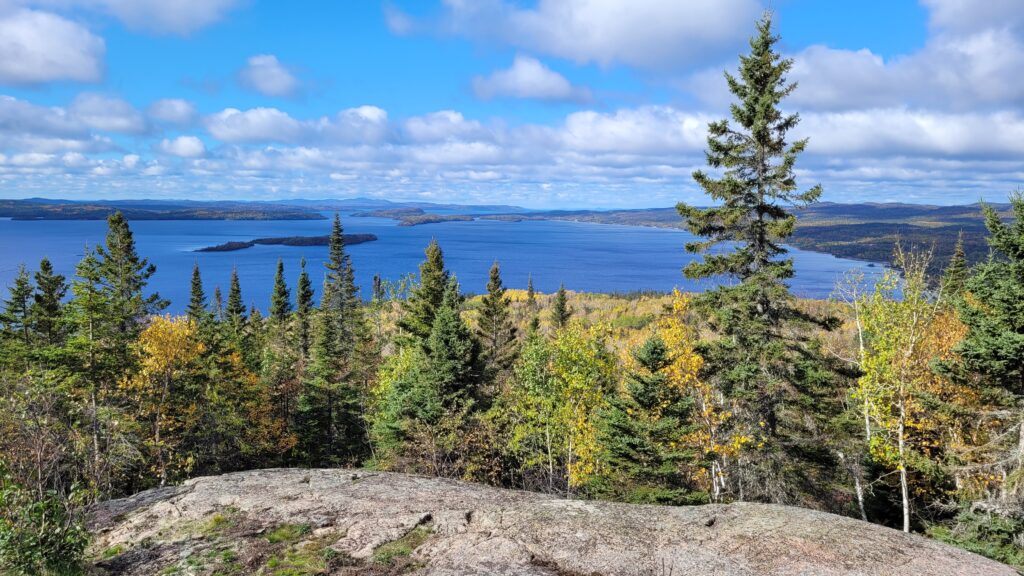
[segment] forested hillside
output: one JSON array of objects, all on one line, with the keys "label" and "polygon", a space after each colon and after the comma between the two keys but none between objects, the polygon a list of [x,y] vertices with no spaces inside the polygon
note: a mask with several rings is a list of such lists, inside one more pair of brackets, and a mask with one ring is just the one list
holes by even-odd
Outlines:
[{"label": "forested hillside", "polygon": [[[737,100],[732,118],[710,125],[708,170],[694,177],[714,201],[712,208],[678,207],[684,225],[700,239],[686,248],[704,257],[686,268],[687,277],[731,280],[703,294],[617,296],[506,290],[496,261],[485,294],[468,298],[446,267],[442,246],[431,242],[417,273],[396,282],[377,279],[370,294],[359,294],[339,218],[334,218],[326,270],[286,270],[280,261],[266,314],[246,307],[237,275],[226,290],[205,285],[197,265],[186,315],[163,315],[166,303],[146,286],[155,269],[136,248],[128,220],[111,214],[106,239],[85,253],[72,279],[57,275],[47,260],[23,269],[3,300],[0,374],[0,566],[15,573],[72,573],[79,569],[90,538],[80,522],[84,505],[203,475],[258,468],[358,466],[468,480],[571,497],[673,505],[745,501],[781,503],[828,511],[931,536],[1024,568],[1024,195],[1011,195],[1015,219],[1008,224],[991,208],[984,215],[992,257],[970,268],[956,249],[937,282],[927,276],[934,258],[929,253],[892,245],[896,267],[872,284],[859,276],[843,280],[833,301],[797,300],[785,284],[794,272],[783,245],[795,228],[794,210],[818,199],[820,187],[798,188],[792,170],[808,142],[786,140],[800,118],[782,113],[780,103],[793,89],[766,17],[729,85]],[[122,551],[89,550],[93,557]]]}]

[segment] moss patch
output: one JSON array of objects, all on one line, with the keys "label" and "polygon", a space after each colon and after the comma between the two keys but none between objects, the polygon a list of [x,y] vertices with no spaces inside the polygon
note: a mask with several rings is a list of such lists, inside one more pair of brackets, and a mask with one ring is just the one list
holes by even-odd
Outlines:
[{"label": "moss patch", "polygon": [[294,543],[310,532],[310,526],[307,524],[282,524],[267,533],[265,537],[268,542],[272,544],[283,543]]},{"label": "moss patch", "polygon": [[373,562],[377,564],[390,564],[400,559],[409,557],[415,549],[421,545],[429,538],[432,533],[432,529],[427,526],[418,526],[397,540],[383,544],[374,551],[372,558]]}]

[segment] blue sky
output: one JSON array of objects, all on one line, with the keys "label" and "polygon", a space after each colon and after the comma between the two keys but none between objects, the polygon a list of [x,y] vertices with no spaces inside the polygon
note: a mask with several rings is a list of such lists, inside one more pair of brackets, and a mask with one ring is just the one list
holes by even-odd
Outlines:
[{"label": "blue sky", "polygon": [[[757,18],[769,4],[756,0],[536,0],[470,0],[288,3],[234,0],[0,0],[0,197],[270,199],[370,196],[399,200],[516,204],[533,207],[648,207],[702,199],[689,174],[702,165],[706,123],[725,115],[729,101],[721,70],[733,69]],[[1024,180],[1024,3],[1017,0],[865,0],[857,2],[773,0],[782,49],[796,62],[791,76],[802,85],[786,105],[804,117],[796,135],[812,139],[797,174],[804,185],[824,184],[826,200],[955,203],[1003,199]]]}]

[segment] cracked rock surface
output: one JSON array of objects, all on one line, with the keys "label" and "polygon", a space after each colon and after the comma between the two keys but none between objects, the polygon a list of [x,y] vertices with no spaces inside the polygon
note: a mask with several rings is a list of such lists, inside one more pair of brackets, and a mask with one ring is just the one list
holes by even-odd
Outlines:
[{"label": "cracked rock surface", "polygon": [[647,506],[561,499],[539,494],[505,490],[448,480],[360,470],[269,469],[193,479],[178,487],[163,488],[95,506],[89,520],[95,537],[92,554],[98,574],[276,574],[561,575],[751,576],[756,575],[1017,575],[1016,571],[1000,563],[918,536],[840,516],[793,507],[745,503],[683,507]]}]

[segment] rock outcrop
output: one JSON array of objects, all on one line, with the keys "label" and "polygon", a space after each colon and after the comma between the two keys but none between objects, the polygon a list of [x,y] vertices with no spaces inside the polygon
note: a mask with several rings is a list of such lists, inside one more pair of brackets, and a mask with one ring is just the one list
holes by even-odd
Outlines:
[{"label": "rock outcrop", "polygon": [[834,515],[791,507],[747,503],[685,507],[664,507],[570,500],[439,479],[369,471],[277,469],[245,472],[190,480],[181,486],[159,489],[98,505],[89,516],[96,539],[92,552],[98,571],[114,574],[369,574],[582,576],[587,575],[725,576],[756,575],[1017,575],[1012,568],[922,537]]}]

